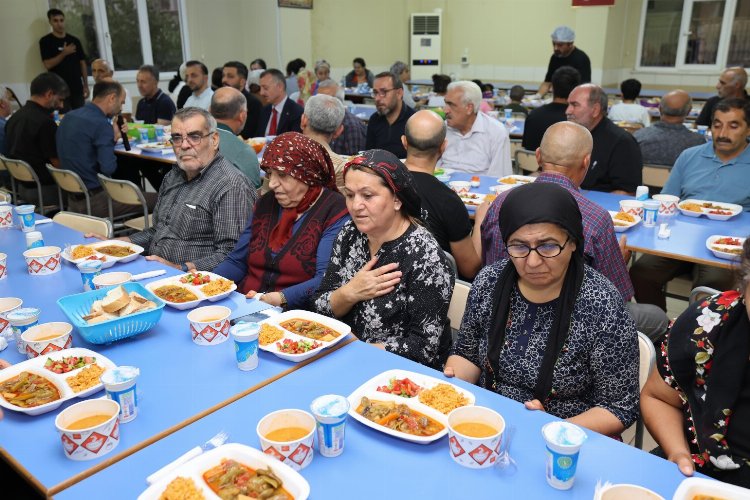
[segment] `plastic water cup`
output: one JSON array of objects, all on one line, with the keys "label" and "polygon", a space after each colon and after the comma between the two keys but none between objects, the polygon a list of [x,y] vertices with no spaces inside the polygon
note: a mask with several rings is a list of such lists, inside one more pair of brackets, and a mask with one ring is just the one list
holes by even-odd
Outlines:
[{"label": "plastic water cup", "polygon": [[234,341],[234,347],[237,364],[239,369],[243,371],[247,371],[254,370],[258,365],[258,339],[260,327],[257,323],[251,322],[243,322],[235,325],[230,328],[230,333]]},{"label": "plastic water cup", "polygon": [[638,186],[636,190],[636,200],[640,201],[644,201],[648,199],[649,195],[649,190],[648,186]]},{"label": "plastic water cup", "polygon": [[659,212],[660,202],[655,200],[648,200],[643,203],[643,223],[645,227],[654,227],[656,224],[657,216]]},{"label": "plastic water cup", "polygon": [[11,325],[16,344],[17,351],[21,354],[26,354],[26,347],[21,335],[28,329],[38,324],[38,320],[41,313],[39,308],[27,307],[13,310],[6,315],[7,320]]},{"label": "plastic water cup", "polygon": [[704,125],[699,125],[698,124],[697,129],[698,134],[706,136],[705,135],[707,134],[708,126]]},{"label": "plastic water cup", "polygon": [[42,233],[38,231],[30,231],[25,234],[26,241],[26,245],[27,249],[35,248],[44,246],[44,242]]},{"label": "plastic water cup", "polygon": [[7,229],[13,227],[13,209],[11,205],[6,202],[2,202],[0,205],[0,229]]},{"label": "plastic water cup", "polygon": [[580,449],[588,437],[580,427],[563,421],[557,421],[549,423],[542,427],[542,432],[546,445],[546,478],[549,485],[556,489],[565,490],[573,487]]},{"label": "plastic water cup", "polygon": [[136,380],[140,373],[138,368],[130,366],[121,366],[107,371],[99,378],[104,386],[108,398],[118,403],[120,407],[119,422],[124,423],[129,422],[135,419],[137,415],[137,409]]},{"label": "plastic water cup", "polygon": [[148,132],[148,128],[139,128],[140,139],[141,143],[145,144],[149,142]]},{"label": "plastic water cup", "polygon": [[[7,277],[7,255],[4,253],[0,253],[0,281],[6,279]],[[2,331],[3,327],[1,325],[0,327],[0,331]]]},{"label": "plastic water cup", "polygon": [[35,214],[34,216],[35,205],[22,205],[15,208],[16,212],[20,220],[22,232],[29,232],[34,231],[35,227]]},{"label": "plastic water cup", "polygon": [[341,454],[344,448],[346,420],[350,406],[349,401],[343,396],[330,394],[317,397],[311,404],[310,409],[316,420],[317,440],[320,454],[325,457],[335,457]]},{"label": "plastic water cup", "polygon": [[102,274],[101,273],[103,263],[99,260],[83,261],[77,265],[80,272],[84,291],[89,291],[97,289],[93,279]]},{"label": "plastic water cup", "polygon": [[159,142],[163,141],[164,137],[164,126],[162,125],[155,125],[154,128],[156,141]]},{"label": "plastic water cup", "polygon": [[510,108],[505,108],[504,111],[504,117],[505,121],[510,121],[513,119],[512,114],[513,114],[513,110]]}]

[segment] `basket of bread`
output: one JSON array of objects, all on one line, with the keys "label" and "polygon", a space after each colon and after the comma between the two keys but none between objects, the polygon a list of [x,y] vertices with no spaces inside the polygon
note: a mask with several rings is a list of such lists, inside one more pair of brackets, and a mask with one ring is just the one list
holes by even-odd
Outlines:
[{"label": "basket of bread", "polygon": [[96,344],[105,344],[131,337],[147,331],[159,322],[165,303],[140,284],[131,282],[115,287],[90,291],[60,298],[57,303],[86,342]]}]

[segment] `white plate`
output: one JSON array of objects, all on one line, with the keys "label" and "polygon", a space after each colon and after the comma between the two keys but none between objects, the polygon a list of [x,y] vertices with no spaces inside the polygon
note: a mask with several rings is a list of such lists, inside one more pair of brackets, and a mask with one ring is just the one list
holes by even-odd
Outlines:
[{"label": "white plate", "polygon": [[290,361],[297,362],[301,362],[318,354],[323,350],[336,344],[345,338],[351,332],[351,328],[344,323],[332,318],[308,311],[300,310],[291,310],[271,317],[260,323],[267,324],[280,328],[284,333],[284,337],[277,342],[281,342],[284,338],[296,341],[303,340],[313,341],[313,339],[294,333],[282,327],[281,323],[296,318],[314,321],[332,329],[340,334],[337,338],[330,342],[322,341],[318,341],[322,346],[302,354],[291,354],[280,352],[276,346],[276,342],[266,345],[259,345],[260,349],[273,354],[280,358]]},{"label": "white plate", "polygon": [[459,196],[464,205],[468,207],[472,207],[476,208],[485,200],[486,194],[476,193],[472,193],[470,192],[465,194],[459,194]]},{"label": "white plate", "polygon": [[673,495],[672,500],[691,500],[700,495],[713,496],[711,497],[726,499],[745,499],[750,498],[750,490],[737,486],[712,479],[706,478],[691,477],[683,480]]},{"label": "white plate", "polygon": [[[732,236],[720,235],[711,235],[706,241],[706,248],[710,251],[718,258],[733,260],[740,260],[741,254],[739,255],[731,253],[727,250],[734,249],[742,249],[742,245],[744,244],[745,238]],[[738,246],[730,245],[716,245],[715,241],[721,238],[732,238],[739,240],[740,244]]]},{"label": "white plate", "polygon": [[74,392],[66,382],[66,378],[77,375],[82,369],[90,365],[62,374],[57,374],[45,368],[44,365],[48,358],[59,360],[66,356],[89,356],[97,358],[95,363],[106,369],[116,368],[116,364],[106,357],[93,351],[83,348],[69,348],[38,357],[13,365],[0,371],[0,383],[16,376],[25,371],[39,375],[54,383],[60,393],[61,399],[31,408],[22,408],[7,402],[4,398],[0,397],[0,406],[7,409],[30,415],[37,415],[48,412],[57,408],[64,402],[70,399],[87,397],[97,392],[103,388],[101,382],[94,386],[78,393]]},{"label": "white plate", "polygon": [[[428,444],[447,434],[447,416],[439,411],[420,402],[417,397],[407,398],[392,394],[377,391],[377,387],[385,385],[393,378],[401,379],[408,378],[413,382],[425,389],[429,389],[441,383],[450,385],[469,400],[469,405],[473,405],[475,401],[474,394],[447,381],[414,372],[394,369],[377,375],[363,384],[348,396],[350,407],[349,415],[363,424],[376,430],[395,437],[418,444]],[[364,417],[356,412],[364,395],[372,400],[391,401],[403,404],[439,422],[444,426],[443,430],[431,436],[417,436],[394,430],[378,424]]]},{"label": "white plate", "polygon": [[490,187],[490,191],[496,194],[499,194],[503,192],[507,191],[516,187],[521,184],[499,184]]},{"label": "white plate", "polygon": [[171,144],[167,144],[164,142],[151,142],[147,143],[138,145],[139,148],[154,151],[158,151],[167,150],[171,151],[173,148]]},{"label": "white plate", "polygon": [[[635,219],[635,221],[631,223],[626,223],[629,225],[624,225],[622,226],[615,224],[614,216],[620,212],[614,211],[609,211],[609,213],[612,218],[615,232],[624,232],[640,223],[642,219],[639,216],[631,214]],[[624,221],[618,221],[619,222],[626,222]]]},{"label": "white plate", "polygon": [[[536,181],[536,177],[531,176],[515,175],[508,175],[510,176],[505,176],[498,179],[499,184],[507,184],[512,186],[516,186],[525,184]],[[512,183],[508,182],[512,179],[514,182]]]},{"label": "white plate", "polygon": [[[107,259],[102,262],[102,269],[106,269],[111,267],[118,262],[124,263],[132,261],[136,259],[144,252],[144,248],[138,245],[118,240],[107,240],[83,245],[93,248],[96,257],[104,257]],[[127,247],[134,251],[134,253],[125,257],[115,257],[97,252],[96,248],[110,245],[115,245]],[[90,256],[77,259],[73,259],[70,254],[71,250],[81,244],[77,244],[65,248],[61,253],[62,258],[71,264],[76,265],[87,260],[91,260]]]},{"label": "white plate", "polygon": [[[237,285],[233,282],[230,289],[222,293],[210,296],[203,293],[200,289],[207,284],[195,285],[180,282],[180,279],[188,274],[181,274],[153,282],[145,285],[147,289],[156,295],[155,290],[160,287],[166,285],[174,285],[186,288],[195,294],[198,298],[197,300],[181,303],[173,302],[162,299],[167,305],[180,310],[184,310],[196,307],[203,301],[207,300],[211,302],[216,302],[228,296],[237,289]],[[191,274],[199,273],[210,276],[212,281],[219,278],[226,279],[219,275],[205,271],[195,271]]]},{"label": "white plate", "polygon": [[[712,220],[727,220],[737,215],[743,211],[743,207],[740,205],[729,203],[714,201],[691,199],[679,201],[678,208],[682,214],[691,217],[699,217],[703,215]],[[729,215],[710,214],[710,211],[716,209],[704,208],[703,207],[701,212],[697,212],[683,209],[682,206],[686,203],[695,203],[701,205],[705,203],[710,203],[721,207],[721,208],[732,213]]]},{"label": "white plate", "polygon": [[[208,470],[220,464],[222,459],[231,459],[239,462],[255,470],[270,467],[274,474],[281,479],[283,488],[296,500],[306,500],[310,493],[310,485],[300,474],[276,459],[248,446],[236,443],[229,443],[206,452],[173,470],[138,496],[138,500],[155,500],[159,498],[169,483],[177,477],[183,477],[191,479],[208,500],[221,498],[208,487],[201,475]],[[165,462],[171,458],[165,457]]]}]

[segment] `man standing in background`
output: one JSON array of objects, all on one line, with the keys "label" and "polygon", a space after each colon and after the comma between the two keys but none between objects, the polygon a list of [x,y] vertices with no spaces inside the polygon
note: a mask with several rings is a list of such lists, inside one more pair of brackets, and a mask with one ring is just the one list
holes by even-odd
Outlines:
[{"label": "man standing in background", "polygon": [[553,47],[553,54],[550,58],[546,75],[538,91],[539,96],[544,96],[551,88],[551,77],[557,69],[563,66],[571,66],[580,72],[581,79],[581,83],[587,83],[591,82],[591,65],[590,60],[586,53],[579,49],[575,45],[575,32],[570,28],[566,26],[559,26],[553,31],[551,35]]},{"label": "man standing in background", "polygon": [[50,9],[47,13],[48,21],[52,28],[52,33],[46,35],[40,39],[39,44],[42,61],[46,69],[59,75],[66,83],[69,89],[69,99],[65,101],[64,106],[65,111],[82,107],[89,94],[87,75],[86,57],[80,39],[65,32],[65,15],[60,9]]}]

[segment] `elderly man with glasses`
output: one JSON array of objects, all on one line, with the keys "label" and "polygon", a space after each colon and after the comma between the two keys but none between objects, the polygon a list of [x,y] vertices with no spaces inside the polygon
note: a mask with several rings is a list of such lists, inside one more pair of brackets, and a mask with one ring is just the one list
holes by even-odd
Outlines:
[{"label": "elderly man with glasses", "polygon": [[257,197],[256,191],[245,176],[219,153],[219,137],[216,120],[206,111],[200,108],[190,107],[179,110],[172,119],[171,139],[178,162],[165,177],[160,189],[151,227],[147,230],[122,238],[144,247],[149,255],[147,260],[155,260],[183,271],[212,269],[222,262],[233,248],[247,221]]},{"label": "elderly man with glasses", "polygon": [[366,138],[366,149],[381,149],[389,151],[399,158],[406,158],[406,151],[401,141],[408,118],[414,114],[414,110],[403,102],[403,85],[397,76],[390,72],[383,72],[376,75],[373,85],[372,95],[375,101],[377,112],[371,116],[368,124]]}]

